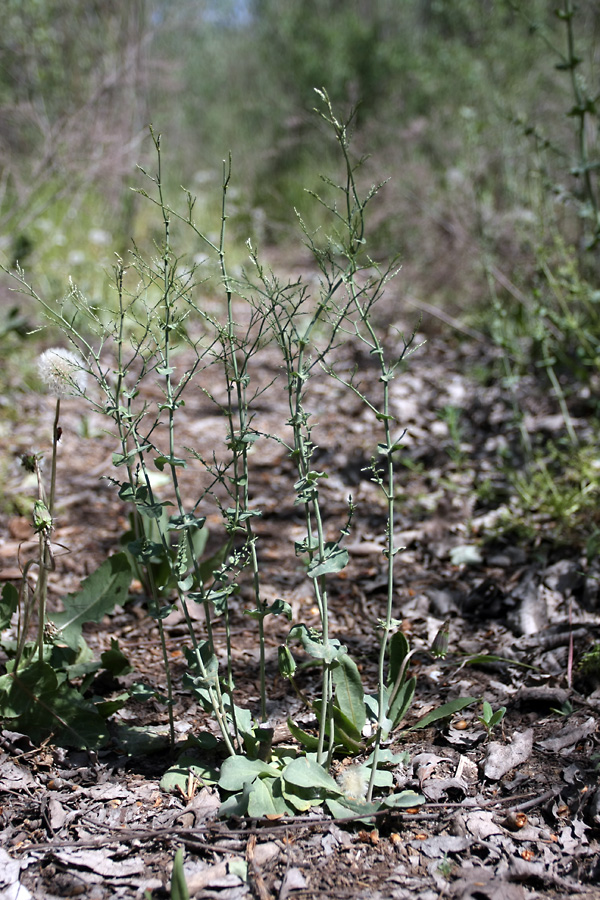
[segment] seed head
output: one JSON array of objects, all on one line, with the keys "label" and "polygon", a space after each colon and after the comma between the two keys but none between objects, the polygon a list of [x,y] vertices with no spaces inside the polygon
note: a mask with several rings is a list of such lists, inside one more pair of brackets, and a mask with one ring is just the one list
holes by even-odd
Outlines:
[{"label": "seed head", "polygon": [[368,777],[364,767],[353,764],[344,769],[338,777],[338,782],[345,795],[356,800],[363,800],[366,795],[368,787]]},{"label": "seed head", "polygon": [[58,397],[84,394],[87,378],[83,360],[77,353],[67,349],[57,347],[46,350],[40,357],[38,361],[38,371],[41,379],[46,385],[50,393]]}]

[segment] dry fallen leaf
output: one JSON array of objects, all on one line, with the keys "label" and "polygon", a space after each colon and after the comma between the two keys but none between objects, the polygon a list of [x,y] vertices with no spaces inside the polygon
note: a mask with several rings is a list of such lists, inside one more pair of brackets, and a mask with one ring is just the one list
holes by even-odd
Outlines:
[{"label": "dry fallen leaf", "polygon": [[533,748],[533,729],[528,729],[523,732],[514,731],[512,737],[512,744],[503,744],[499,742],[491,742],[489,746],[483,769],[485,777],[496,782],[510,771],[528,760]]}]

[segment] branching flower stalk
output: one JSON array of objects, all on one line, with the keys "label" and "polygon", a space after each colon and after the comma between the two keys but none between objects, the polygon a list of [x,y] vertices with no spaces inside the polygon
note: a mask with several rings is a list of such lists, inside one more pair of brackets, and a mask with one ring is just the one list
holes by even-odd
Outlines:
[{"label": "branching flower stalk", "polygon": [[560,60],[555,67],[564,72],[568,72],[573,101],[573,105],[568,113],[575,125],[576,165],[570,172],[581,179],[581,199],[579,199],[583,219],[591,223],[591,229],[588,229],[586,250],[594,250],[600,240],[600,202],[597,178],[594,177],[598,169],[599,161],[590,156],[590,146],[598,132],[598,116],[597,97],[588,86],[580,68],[583,59],[578,50],[574,23],[577,12],[577,7],[572,0],[564,0],[554,13],[565,25],[566,51],[561,50],[538,23],[532,19],[528,7],[519,0],[507,0],[508,4],[523,17],[532,32],[539,35],[553,55]]},{"label": "branching flower stalk", "polygon": [[[176,260],[172,259],[170,243],[170,210],[164,201],[161,167],[160,137],[152,132],[157,154],[158,168],[156,177],[152,179],[157,187],[158,205],[162,213],[164,232],[164,243],[160,263],[161,287],[163,312],[160,324],[160,338],[156,350],[160,364],[155,371],[164,378],[165,401],[159,408],[167,411],[168,443],[168,455],[159,457],[161,467],[166,465],[169,471],[178,513],[178,522],[183,528],[187,545],[187,553],[194,571],[194,578],[185,577],[185,566],[180,559],[175,562],[178,594],[192,643],[196,664],[206,684],[211,706],[229,754],[235,753],[227,720],[228,716],[218,678],[210,679],[201,650],[197,643],[185,593],[194,585],[201,597],[205,611],[208,651],[213,658],[215,651],[209,595],[205,592],[193,543],[193,530],[204,522],[186,512],[181,493],[177,469],[186,466],[186,461],[176,456],[175,412],[183,403],[181,395],[195,373],[200,361],[198,355],[194,364],[184,375],[178,385],[174,386],[173,375],[175,370],[171,362],[171,337],[176,328],[181,327],[182,317],[175,317],[175,304],[181,292],[175,283]],[[160,528],[161,538],[167,554],[169,549],[169,536]],[[233,700],[230,709],[234,733],[237,733]],[[150,479],[145,471],[150,502],[153,503]],[[159,630],[163,624],[159,616]],[[140,463],[145,462],[140,452]]]},{"label": "branching flower stalk", "polygon": [[[111,418],[118,449],[112,462],[124,475],[108,479],[118,488],[119,498],[132,507],[133,533],[123,539],[134,568],[144,574],[151,614],[157,623],[165,672],[171,741],[175,742],[173,688],[164,620],[177,600],[187,624],[191,645],[185,649],[190,668],[182,680],[215,718],[227,755],[266,758],[269,729],[258,729],[250,712],[234,703],[233,641],[230,620],[241,571],[251,571],[255,608],[245,612],[257,620],[260,675],[260,719],[267,722],[265,617],[282,613],[291,618],[291,607],[282,599],[268,605],[262,597],[255,519],[261,512],[252,506],[250,450],[258,439],[270,436],[286,447],[295,466],[294,502],[301,510],[306,533],[294,545],[310,579],[320,628],[293,625],[286,640],[299,642],[321,669],[321,694],[316,698],[302,695],[319,722],[316,737],[290,722],[290,730],[316,757],[318,765],[328,769],[338,746],[360,754],[368,716],[377,723],[368,798],[372,797],[382,740],[402,717],[415,688],[405,676],[410,655],[402,634],[390,638],[397,623],[392,616],[394,580],[394,456],[400,446],[390,400],[390,385],[411,341],[389,363],[374,321],[374,306],[393,272],[381,273],[365,253],[365,207],[379,189],[375,187],[361,200],[349,151],[348,125],[335,118],[326,93],[319,92],[325,106],[324,120],[332,127],[343,155],[345,175],[342,185],[323,179],[344,196],[339,208],[316,197],[334,216],[335,236],[324,239],[300,221],[307,244],[320,270],[319,289],[314,293],[301,279],[284,283],[263,268],[249,242],[254,274],[239,283],[230,276],[226,252],[227,194],[231,176],[231,160],[224,162],[220,235],[213,242],[198,229],[193,218],[194,201],[187,191],[187,215],[181,216],[166,203],[163,188],[160,137],[151,132],[159,162],[150,192],[138,191],[160,210],[163,234],[156,256],[148,260],[135,249],[130,267],[140,279],[131,293],[128,270],[119,258],[116,268],[117,310],[95,308],[74,288],[59,312],[39,299],[21,276],[21,283],[84,356],[86,370],[94,375],[102,399],[88,398],[95,410]],[[330,579],[346,567],[349,556],[342,539],[349,533],[354,507],[348,497],[348,516],[334,541],[328,532],[321,489],[326,473],[315,468],[315,428],[309,385],[317,365],[359,396],[383,427],[383,437],[371,465],[372,477],[386,498],[387,605],[381,628],[377,697],[365,695],[358,667],[330,631]],[[192,448],[179,446],[183,394],[198,371],[216,364],[225,389],[225,399],[204,390],[225,418],[225,453],[213,448],[211,461]],[[223,316],[213,318],[194,296],[196,266],[187,271],[171,247],[172,222],[176,218],[193,231],[216,255],[223,294]],[[287,394],[287,434],[264,435],[254,426],[254,402],[266,388],[262,377],[251,383],[252,366],[263,344],[272,338],[279,349]],[[354,376],[343,378],[330,363],[333,351],[349,334],[363,343],[378,363],[382,388],[379,402],[367,397]],[[226,541],[207,559],[203,556],[208,534],[200,505],[207,499],[221,511]],[[182,472],[194,458],[211,478],[190,503],[186,497]],[[220,675],[214,637],[219,616],[227,645],[227,670]],[[206,612],[206,638],[197,638],[188,606],[199,601]],[[295,666],[287,641],[279,653],[281,671],[292,676]],[[185,346],[194,352],[182,375],[176,375],[178,352]],[[160,498],[155,469],[168,475],[169,497]],[[146,389],[150,385],[163,392],[156,404]],[[189,321],[203,332],[200,337],[188,334]],[[385,681],[387,649],[394,662]],[[58,406],[54,431],[58,440]]]},{"label": "branching flower stalk", "polygon": [[[226,327],[219,330],[227,396],[226,416],[228,428],[228,447],[231,453],[231,475],[228,489],[234,505],[226,512],[227,521],[226,528],[230,538],[230,546],[232,550],[237,532],[243,532],[251,571],[256,608],[253,613],[257,621],[259,643],[260,715],[263,722],[267,720],[266,660],[264,622],[267,609],[261,598],[259,564],[252,520],[261,513],[250,508],[250,474],[248,456],[249,450],[259,436],[251,427],[252,417],[250,405],[260,392],[259,388],[250,399],[248,390],[250,382],[249,363],[262,342],[267,323],[264,317],[252,315],[245,331],[239,334],[234,315],[232,283],[227,268],[225,247],[227,212],[227,192],[231,177],[231,156],[223,166],[221,225],[219,244],[219,265],[226,297],[227,311]],[[229,666],[231,667],[232,656],[228,612],[226,607],[226,616]],[[233,690],[233,676],[230,668],[228,673],[229,689]]]},{"label": "branching flower stalk", "polygon": [[[394,582],[394,560],[400,549],[395,543],[395,471],[394,456],[401,447],[401,437],[394,437],[397,427],[390,403],[390,387],[400,363],[406,356],[415,335],[403,343],[403,348],[390,365],[386,360],[386,351],[373,321],[373,309],[388,282],[396,273],[392,267],[382,274],[370,258],[363,262],[365,236],[365,208],[382,185],[373,186],[364,198],[360,196],[355,174],[362,161],[355,163],[350,159],[348,125],[334,115],[327,93],[318,91],[326,107],[322,116],[333,128],[345,164],[345,184],[337,186],[344,198],[343,212],[329,206],[341,223],[342,233],[338,242],[346,265],[343,273],[344,285],[350,300],[347,319],[353,314],[353,332],[368,347],[370,355],[376,359],[380,371],[381,399],[379,406],[369,400],[352,377],[347,381],[329,366],[326,370],[337,380],[351,389],[371,411],[383,429],[383,439],[378,445],[378,458],[373,457],[370,464],[372,478],[384,494],[387,509],[385,558],[387,574],[386,609],[384,618],[379,622],[381,633],[378,663],[378,715],[369,782],[366,797],[367,802],[371,801],[375,784],[379,755],[386,722],[386,713],[395,696],[390,697],[386,688],[386,660],[389,639],[397,623],[393,616]],[[375,276],[369,276],[364,285],[359,285],[357,275],[364,269],[377,272]],[[400,685],[402,676],[399,676],[396,688]]]},{"label": "branching flower stalk", "polygon": [[[329,767],[334,748],[333,687],[331,669],[333,660],[329,632],[327,573],[341,570],[345,562],[336,567],[337,560],[348,559],[337,543],[329,545],[326,540],[319,493],[319,480],[327,475],[312,469],[311,462],[315,448],[312,438],[311,416],[305,406],[307,385],[314,367],[322,363],[333,346],[345,315],[345,309],[335,307],[332,301],[342,282],[341,278],[322,282],[320,296],[315,306],[310,308],[311,298],[306,287],[299,282],[284,285],[271,273],[266,273],[250,243],[249,248],[259,284],[254,286],[258,307],[262,309],[281,352],[286,380],[289,415],[288,424],[292,430],[292,441],[287,446],[296,467],[298,479],[295,485],[296,503],[303,508],[306,531],[306,539],[296,544],[296,552],[306,557],[321,625],[321,641],[323,648],[322,673],[322,696],[319,723],[317,759],[320,765]],[[322,345],[318,347],[315,336],[319,328],[326,335]],[[348,525],[341,533],[347,533]]]},{"label": "branching flower stalk", "polygon": [[[229,539],[228,552],[233,551],[235,535],[244,533],[246,550],[252,575],[256,609],[248,612],[258,621],[261,719],[266,721],[266,664],[264,630],[264,620],[269,611],[261,598],[259,564],[252,520],[261,512],[250,507],[250,476],[248,453],[259,435],[252,427],[251,403],[268,387],[259,387],[250,395],[249,362],[266,339],[267,320],[259,311],[255,310],[244,330],[240,330],[234,315],[234,284],[228,272],[226,252],[227,195],[231,177],[231,157],[223,163],[221,222],[218,244],[212,241],[197,227],[194,218],[195,199],[187,191],[188,211],[185,219],[169,207],[169,213],[184,222],[218,257],[220,274],[226,300],[226,322],[224,326],[210,318],[203,310],[193,307],[216,332],[220,351],[214,351],[215,359],[223,368],[228,403],[222,406],[212,397],[226,417],[228,429],[227,445],[232,457],[225,469],[202,459],[205,467],[229,494],[233,504],[228,510],[222,510]],[[232,660],[228,605],[225,599],[224,612],[227,644],[228,672],[227,679],[229,690],[233,690]],[[230,712],[235,722],[235,707],[232,702]]]},{"label": "branching flower stalk", "polygon": [[51,393],[56,397],[56,401],[52,432],[51,470],[49,494],[46,498],[38,462],[36,458],[35,464],[38,486],[38,499],[34,507],[34,528],[39,537],[39,575],[36,587],[35,597],[38,607],[38,629],[37,648],[40,664],[44,658],[44,632],[46,624],[46,609],[48,572],[55,566],[51,546],[51,534],[53,529],[56,488],[58,446],[62,431],[59,426],[61,397],[71,394],[80,395],[84,393],[86,380],[83,360],[77,354],[59,347],[46,350],[41,356],[38,362],[38,369],[41,378]]},{"label": "branching flower stalk", "polygon": [[[279,342],[283,351],[288,387],[289,422],[293,432],[293,453],[299,478],[296,486],[298,501],[303,505],[306,530],[305,549],[310,566],[316,558],[320,563],[325,561],[325,538],[319,498],[318,482],[321,474],[311,469],[311,460],[314,450],[309,416],[304,406],[304,396],[311,369],[311,360],[306,359],[306,351],[312,330],[316,326],[325,307],[322,303],[317,309],[306,330],[301,336],[296,331],[292,316],[287,323],[280,321]],[[332,756],[334,728],[332,708],[333,694],[330,665],[323,659],[322,668],[322,706],[318,739],[317,760],[321,765],[329,765]],[[329,640],[329,623],[328,596],[325,574],[312,579],[315,598],[320,616],[323,646],[327,647]],[[325,755],[325,738],[329,731],[329,747]]]},{"label": "branching flower stalk", "polygon": [[388,705],[393,698],[388,698],[386,691],[386,662],[388,642],[396,623],[393,616],[394,582],[394,564],[396,555],[402,548],[396,547],[394,535],[395,523],[395,472],[394,455],[401,447],[398,437],[394,437],[393,429],[396,425],[390,406],[390,385],[400,360],[404,358],[410,342],[405,344],[400,357],[391,365],[387,364],[383,345],[373,326],[369,313],[373,301],[379,289],[379,284],[374,293],[366,302],[362,303],[362,292],[357,290],[356,284],[353,278],[348,287],[356,306],[360,325],[364,326],[364,332],[358,334],[377,360],[380,370],[380,380],[382,387],[381,407],[377,409],[357,388],[357,393],[374,413],[383,428],[384,439],[378,446],[379,456],[383,458],[383,476],[376,459],[372,459],[372,478],[384,494],[387,506],[386,525],[386,547],[384,553],[386,561],[387,581],[385,618],[380,621],[381,635],[378,664],[378,719],[372,759],[371,774],[366,796],[367,802],[371,801],[374,787],[379,755]]},{"label": "branching flower stalk", "polygon": [[[267,610],[260,596],[259,564],[256,549],[256,539],[252,526],[252,518],[261,512],[250,508],[248,453],[252,443],[259,437],[251,428],[250,404],[262,392],[259,388],[250,399],[248,395],[249,376],[248,362],[262,342],[265,320],[259,316],[253,317],[245,334],[238,335],[233,309],[233,283],[229,275],[226,262],[227,193],[231,177],[231,156],[223,167],[221,224],[218,244],[211,240],[198,228],[194,219],[195,199],[190,192],[186,192],[188,209],[185,217],[160,201],[161,209],[186,224],[199,239],[218,257],[221,280],[225,291],[227,316],[225,327],[213,320],[186,297],[189,306],[205,320],[217,334],[216,343],[220,343],[220,351],[215,353],[215,360],[223,365],[228,399],[225,407],[220,407],[228,422],[228,447],[232,455],[228,465],[223,470],[216,462],[212,464],[194,453],[218,483],[224,487],[234,502],[231,509],[223,511],[229,540],[229,550],[233,549],[235,534],[244,531],[252,574],[259,633],[261,718],[266,720],[266,698],[264,620]],[[228,605],[225,601],[224,610],[228,656],[228,690],[233,691],[231,642]],[[235,725],[235,706],[232,701],[229,709]],[[206,609],[207,621],[211,617]],[[227,476],[228,468],[233,473]]]},{"label": "branching flower stalk", "polygon": [[[174,454],[173,414],[181,403],[181,395],[199,365],[198,358],[176,387],[171,378],[171,334],[178,324],[172,320],[171,306],[181,294],[181,288],[177,285],[171,255],[163,252],[159,269],[144,264],[138,254],[135,259],[147,291],[161,285],[159,300],[156,304],[141,295],[142,288],[126,302],[123,284],[125,269],[120,260],[116,266],[116,279],[119,307],[105,315],[82,296],[74,286],[62,307],[58,309],[44,300],[27,282],[22,270],[17,270],[16,277],[22,291],[36,300],[50,321],[57,325],[86,360],[85,370],[95,378],[105,401],[100,403],[91,396],[85,396],[96,411],[109,416],[115,423],[120,452],[113,454],[113,465],[126,467],[127,475],[126,483],[117,482],[120,498],[132,504],[140,563],[146,567],[152,610],[157,618],[167,682],[171,736],[174,740],[174,723],[172,717],[172,689],[162,617],[169,611],[160,607],[159,586],[154,583],[150,562],[153,550],[152,541],[148,540],[145,523],[154,523],[158,531],[161,554],[166,561],[171,559],[171,535],[169,523],[163,515],[164,505],[155,496],[147,463],[148,453],[155,453],[170,472],[175,474],[174,489],[179,512],[177,527],[191,540],[192,527],[201,527],[202,520],[184,510],[176,473],[177,464],[185,465],[185,460],[177,460]],[[177,588],[190,636],[195,664],[205,684],[208,704],[219,726],[228,754],[236,754],[229,726],[230,717],[221,694],[219,679],[208,671],[201,648],[196,638],[186,599],[187,582],[180,582]],[[165,403],[160,406],[168,411],[169,431],[169,448],[164,455],[156,445],[153,435],[159,424],[160,414],[146,425],[150,410],[147,401],[139,399],[141,385],[153,371],[165,378]],[[198,561],[190,549],[189,556],[194,572],[194,581],[207,610],[209,606],[201,580]],[[105,350],[116,355],[114,375],[104,361]],[[208,656],[215,659],[211,632],[208,641]],[[169,212],[165,203],[154,203]],[[165,326],[165,305],[169,306]],[[128,355],[125,351],[126,344],[132,348]],[[206,628],[211,629],[209,614]]]}]

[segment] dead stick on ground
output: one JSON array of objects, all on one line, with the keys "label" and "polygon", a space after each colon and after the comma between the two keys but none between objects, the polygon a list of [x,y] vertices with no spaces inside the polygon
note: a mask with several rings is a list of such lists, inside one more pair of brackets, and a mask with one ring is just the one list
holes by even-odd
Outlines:
[{"label": "dead stick on ground", "polygon": [[272,896],[269,892],[267,888],[254,856],[254,851],[257,840],[256,835],[252,834],[248,840],[246,848],[246,860],[251,870],[259,900],[273,900]]}]

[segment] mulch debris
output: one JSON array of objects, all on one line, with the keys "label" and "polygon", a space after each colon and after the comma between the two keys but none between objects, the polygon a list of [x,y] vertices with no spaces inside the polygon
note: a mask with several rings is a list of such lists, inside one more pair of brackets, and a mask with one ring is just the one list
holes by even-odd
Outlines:
[{"label": "mulch debris", "polygon": [[[511,497],[500,459],[509,452],[518,460],[518,431],[513,414],[514,396],[478,375],[492,352],[486,345],[453,342],[434,334],[394,383],[393,410],[404,429],[406,468],[399,472],[397,538],[404,548],[397,561],[395,613],[416,651],[411,670],[417,677],[417,694],[405,726],[449,700],[463,696],[481,697],[508,711],[489,738],[474,706],[428,728],[394,736],[392,749],[409,751],[410,762],[394,772],[396,785],[423,793],[427,804],[414,810],[388,811],[369,822],[331,821],[320,810],[293,820],[263,821],[219,820],[217,791],[197,784],[187,796],[161,791],[160,778],[172,761],[168,753],[128,755],[117,742],[97,754],[31,744],[26,736],[4,729],[0,744],[0,898],[167,898],[175,849],[183,847],[189,896],[222,900],[340,898],[363,900],[506,900],[600,897],[600,795],[597,776],[600,679],[579,673],[576,661],[600,639],[599,571],[586,557],[580,540],[553,542],[552,521],[537,521],[537,539],[521,543],[515,535],[495,528]],[[311,388],[318,467],[330,474],[321,484],[331,534],[345,520],[349,492],[358,508],[349,542],[350,564],[331,584],[331,633],[348,646],[370,688],[376,683],[377,621],[384,611],[385,581],[382,559],[384,506],[368,471],[376,422],[371,414],[321,372]],[[127,512],[109,481],[112,446],[101,419],[67,399],[63,404],[58,486],[57,567],[50,577],[50,609],[116,548],[128,525]],[[265,442],[255,454],[254,501],[264,512],[257,526],[265,595],[287,599],[297,621],[318,624],[311,593],[292,546],[302,531],[289,487],[295,477],[284,446]],[[0,439],[9,462],[0,527],[0,581],[17,580],[28,554],[36,553],[28,516],[19,514],[19,498],[32,496],[33,486],[17,463],[20,454],[48,443],[53,411],[46,397],[19,395],[20,426]],[[141,585],[131,602],[85,634],[97,654],[117,638],[138,679],[164,690],[156,625],[146,614]],[[244,610],[251,598],[250,585],[244,583],[232,606],[235,669],[241,705],[257,706],[256,635]],[[176,723],[181,736],[214,727],[179,684],[186,665],[180,646],[186,630],[176,612],[165,622],[177,692]],[[277,647],[285,635],[285,624],[267,620],[270,713],[277,740],[286,740],[285,718],[302,715],[299,703],[277,672]],[[191,390],[182,413],[181,444],[212,452],[223,430],[204,392]],[[562,425],[550,396],[532,383],[522,383],[520,399],[531,434],[555,437]],[[287,417],[284,391],[263,395],[255,424],[262,432],[280,430]],[[131,702],[119,715],[129,724],[165,730],[165,710],[157,702]],[[340,365],[363,364],[365,387],[378,376],[359,348],[339,347]],[[448,660],[433,660],[427,650],[443,623],[449,623]],[[450,406],[461,409],[458,447],[441,412]],[[201,474],[186,469],[181,486],[193,497]],[[277,363],[267,347],[261,365],[265,379],[277,374]],[[590,428],[583,413],[574,423],[584,438]],[[482,499],[484,482],[493,488],[488,504]],[[477,655],[502,658],[466,664]],[[199,608],[195,624],[202,635],[203,613]],[[211,512],[209,522],[218,536],[218,518]],[[210,368],[201,378],[217,378]]]}]

